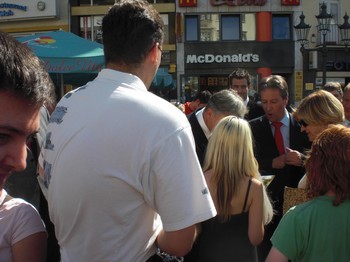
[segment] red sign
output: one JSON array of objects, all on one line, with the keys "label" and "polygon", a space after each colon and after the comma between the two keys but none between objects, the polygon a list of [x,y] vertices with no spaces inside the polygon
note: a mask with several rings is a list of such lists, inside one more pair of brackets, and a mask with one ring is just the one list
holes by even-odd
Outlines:
[{"label": "red sign", "polygon": [[196,7],[197,5],[197,0],[179,0],[179,7]]},{"label": "red sign", "polygon": [[300,0],[281,0],[281,5],[287,5],[291,6],[293,5],[297,6],[295,5],[300,5]]},{"label": "red sign", "polygon": [[262,6],[266,4],[267,0],[210,0],[210,4],[213,6],[219,6],[223,5],[232,6],[242,6],[246,5],[251,6]]}]

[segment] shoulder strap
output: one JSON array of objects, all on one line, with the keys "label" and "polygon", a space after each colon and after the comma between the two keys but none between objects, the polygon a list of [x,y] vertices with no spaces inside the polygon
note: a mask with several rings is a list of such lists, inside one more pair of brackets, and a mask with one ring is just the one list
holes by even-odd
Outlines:
[{"label": "shoulder strap", "polygon": [[246,194],[243,208],[242,212],[244,212],[245,211],[247,202],[250,189],[251,185],[251,179],[250,177],[247,190]]}]

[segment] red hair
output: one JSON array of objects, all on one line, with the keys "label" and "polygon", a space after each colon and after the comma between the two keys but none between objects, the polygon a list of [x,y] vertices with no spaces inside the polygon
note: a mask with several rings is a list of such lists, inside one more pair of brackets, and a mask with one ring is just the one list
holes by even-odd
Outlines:
[{"label": "red hair", "polygon": [[340,204],[345,200],[350,199],[350,128],[340,125],[332,125],[321,133],[313,142],[309,157],[306,162],[306,169],[308,177],[309,189],[309,195],[312,197],[323,195],[330,191],[335,194],[335,198],[333,202],[334,207]]}]

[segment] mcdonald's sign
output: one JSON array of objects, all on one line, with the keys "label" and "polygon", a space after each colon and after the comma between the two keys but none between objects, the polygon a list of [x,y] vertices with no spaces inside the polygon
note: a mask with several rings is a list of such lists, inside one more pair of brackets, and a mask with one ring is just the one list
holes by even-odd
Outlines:
[{"label": "mcdonald's sign", "polygon": [[197,5],[197,0],[179,0],[179,7],[196,7]]},{"label": "mcdonald's sign", "polygon": [[296,5],[300,5],[300,0],[281,0],[281,5],[291,6],[295,5],[296,7]]}]

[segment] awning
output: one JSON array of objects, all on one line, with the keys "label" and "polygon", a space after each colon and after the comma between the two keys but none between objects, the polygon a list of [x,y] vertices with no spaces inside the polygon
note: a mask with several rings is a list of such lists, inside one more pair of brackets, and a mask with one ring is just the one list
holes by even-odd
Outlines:
[{"label": "awning", "polygon": [[151,88],[156,89],[174,89],[175,87],[175,83],[171,74],[168,73],[168,69],[166,68],[159,68],[152,82],[151,87]]}]

